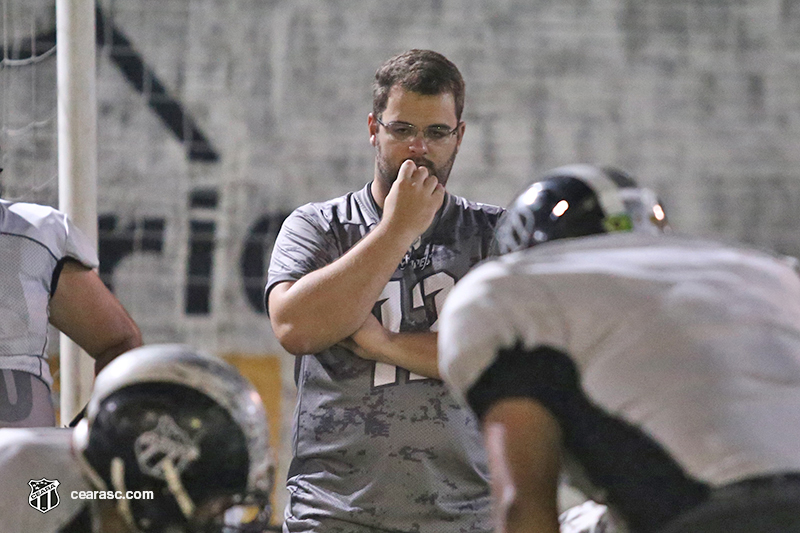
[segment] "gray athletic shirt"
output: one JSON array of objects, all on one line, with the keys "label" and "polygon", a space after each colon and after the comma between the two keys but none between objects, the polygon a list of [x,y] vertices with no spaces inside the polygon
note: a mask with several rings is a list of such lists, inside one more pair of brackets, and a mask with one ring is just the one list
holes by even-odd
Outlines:
[{"label": "gray athletic shirt", "polygon": [[[469,410],[460,406],[440,381],[421,377],[401,368],[366,360],[337,345],[320,353],[297,358],[296,373],[298,396],[295,414],[293,459],[287,481],[290,498],[285,517],[285,531],[363,532],[378,530],[429,533],[490,531],[488,469],[477,422]],[[502,211],[499,207],[477,204],[448,193],[430,228],[413,245],[386,286],[373,311],[386,328],[393,331],[437,331],[438,312],[451,288],[471,267],[488,255],[495,224]],[[360,190],[326,202],[309,204],[296,209],[284,223],[272,251],[266,294],[279,282],[293,281],[340,258],[379,222],[381,214],[370,193],[370,184]]]},{"label": "gray athletic shirt", "polygon": [[49,313],[49,301],[55,289],[53,285],[54,276],[60,269],[60,265],[67,258],[77,261],[90,268],[96,268],[98,264],[97,253],[88,239],[69,219],[64,213],[47,206],[22,202],[16,203],[0,200],[0,369],[25,371],[35,375],[51,385],[52,379],[46,360],[46,349]]}]

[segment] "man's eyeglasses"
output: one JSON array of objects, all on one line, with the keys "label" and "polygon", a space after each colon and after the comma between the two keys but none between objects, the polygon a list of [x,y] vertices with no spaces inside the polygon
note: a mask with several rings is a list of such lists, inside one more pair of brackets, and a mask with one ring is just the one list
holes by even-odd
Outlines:
[{"label": "man's eyeglasses", "polygon": [[[420,130],[417,126],[407,123],[394,121],[386,124],[376,117],[376,121],[387,130],[391,137],[398,141],[406,142],[416,138]],[[454,128],[450,128],[445,125],[432,125],[427,127],[423,131],[423,136],[426,141],[430,143],[435,143],[444,141],[456,133],[458,129],[458,125]]]}]

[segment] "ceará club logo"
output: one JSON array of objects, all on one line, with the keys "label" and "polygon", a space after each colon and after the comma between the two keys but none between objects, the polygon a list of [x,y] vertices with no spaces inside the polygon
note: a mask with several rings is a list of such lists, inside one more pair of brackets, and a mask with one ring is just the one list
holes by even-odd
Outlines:
[{"label": "cear\u00e1 club logo", "polygon": [[39,511],[45,513],[59,505],[60,500],[57,492],[57,488],[61,483],[57,480],[50,480],[43,478],[38,480],[30,480],[28,483],[31,488],[31,492],[29,496],[29,502],[30,506]]}]

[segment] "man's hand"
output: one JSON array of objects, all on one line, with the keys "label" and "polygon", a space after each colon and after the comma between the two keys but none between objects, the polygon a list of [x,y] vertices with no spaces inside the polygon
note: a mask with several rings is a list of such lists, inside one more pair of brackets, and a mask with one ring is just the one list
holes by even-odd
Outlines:
[{"label": "man's hand", "polygon": [[362,358],[375,361],[380,361],[383,359],[378,355],[391,341],[390,336],[390,332],[386,330],[374,315],[370,314],[365,322],[352,336],[338,343]]},{"label": "man's hand", "polygon": [[419,167],[411,160],[407,160],[401,165],[398,175],[387,196],[384,205],[383,221],[391,230],[405,234],[410,241],[414,240],[430,226],[437,211],[441,207],[444,197],[445,190],[436,177],[429,174],[427,167]]}]

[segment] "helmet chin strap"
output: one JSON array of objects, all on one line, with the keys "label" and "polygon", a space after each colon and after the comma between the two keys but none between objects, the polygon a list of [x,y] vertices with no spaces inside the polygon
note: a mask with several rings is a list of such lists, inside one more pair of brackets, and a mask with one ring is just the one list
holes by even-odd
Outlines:
[{"label": "helmet chin strap", "polygon": [[116,500],[118,511],[131,529],[136,532],[140,532],[135,522],[128,500],[124,497],[126,492],[124,477],[125,466],[123,460],[119,457],[115,457],[111,460],[110,467],[110,474],[112,486],[116,491],[120,491],[123,497]]},{"label": "helmet chin strap", "polygon": [[[196,508],[181,480],[180,475],[169,457],[165,457],[160,463],[169,489],[175,498],[182,513],[187,520],[191,519]],[[137,526],[128,501],[124,496],[127,492],[124,477],[125,467],[124,462],[120,457],[115,457],[111,460],[110,469],[110,475],[113,488],[121,493],[124,497],[117,499],[117,510],[131,529],[136,532],[140,531]]]},{"label": "helmet chin strap", "polygon": [[195,506],[191,498],[182,483],[180,475],[169,457],[166,457],[160,462],[170,491],[175,498],[181,511],[187,520],[191,519],[195,510]]}]

